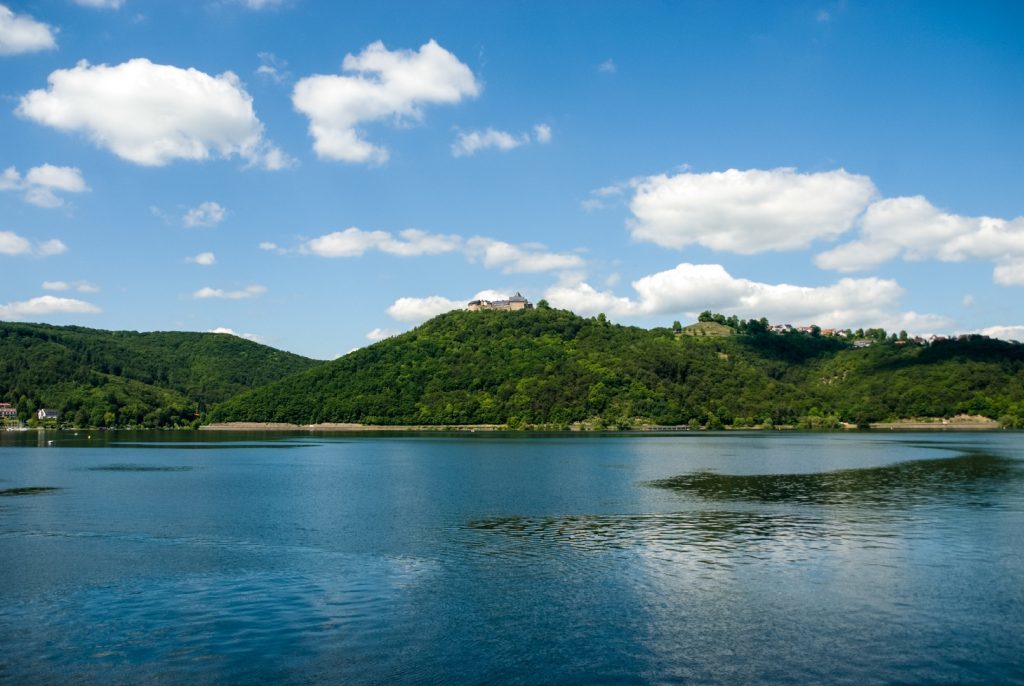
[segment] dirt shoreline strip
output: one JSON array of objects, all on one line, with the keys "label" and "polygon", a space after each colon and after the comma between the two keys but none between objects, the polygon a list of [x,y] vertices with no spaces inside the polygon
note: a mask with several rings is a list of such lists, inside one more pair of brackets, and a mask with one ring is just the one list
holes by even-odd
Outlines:
[{"label": "dirt shoreline strip", "polygon": [[[315,432],[334,433],[357,432],[485,432],[508,431],[507,425],[491,424],[456,425],[372,425],[353,423],[329,423],[302,425],[285,423],[231,422],[206,425],[199,427],[202,431],[269,432]],[[907,431],[970,431],[999,430],[1002,426],[994,420],[959,420],[914,421],[911,420],[870,424],[870,430]],[[631,430],[635,432],[653,431],[657,432],[689,430],[688,426],[647,428],[638,425]],[[849,425],[843,428],[851,429],[856,427]],[[575,427],[570,431],[578,431]]]},{"label": "dirt shoreline strip", "polygon": [[265,431],[270,432],[289,431],[336,432],[351,432],[382,431],[390,432],[441,431],[462,431],[466,432],[489,431],[500,431],[508,429],[505,425],[486,424],[480,425],[372,425],[353,423],[328,423],[304,425],[284,423],[231,422],[205,425],[200,427],[200,430],[211,431]]}]

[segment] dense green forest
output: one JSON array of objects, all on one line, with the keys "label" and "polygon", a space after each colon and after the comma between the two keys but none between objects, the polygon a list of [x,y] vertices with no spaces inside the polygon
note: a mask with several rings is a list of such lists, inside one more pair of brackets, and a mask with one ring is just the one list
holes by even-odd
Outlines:
[{"label": "dense green forest", "polygon": [[320,363],[231,335],[206,333],[102,331],[84,328],[0,322],[0,401],[16,405],[21,421],[28,420],[39,407],[59,409],[63,422],[77,426],[173,426],[194,424],[208,406],[225,400],[246,389],[258,387]]},{"label": "dense green forest", "polygon": [[448,312],[406,333],[260,388],[250,390],[214,407],[204,419],[211,422],[246,421],[307,423],[358,422],[373,424],[495,424],[564,426],[581,420],[598,427],[621,427],[645,423],[665,425],[691,424],[704,427],[790,425],[812,428],[837,426],[840,421],[859,424],[908,417],[948,417],[963,413],[986,415],[1014,428],[1024,425],[1024,346],[977,336],[923,346],[886,337],[884,330],[872,330],[873,345],[858,349],[845,339],[798,333],[768,333],[766,320],[734,321],[722,318],[735,335],[686,336],[679,325],[649,330],[611,324],[601,315],[590,319],[542,305],[538,309],[513,312]]}]

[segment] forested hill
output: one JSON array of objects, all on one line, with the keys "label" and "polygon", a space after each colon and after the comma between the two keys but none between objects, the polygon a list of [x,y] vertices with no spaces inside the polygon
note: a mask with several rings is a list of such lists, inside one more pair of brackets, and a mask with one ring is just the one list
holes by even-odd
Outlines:
[{"label": "forested hill", "polygon": [[745,334],[725,336],[685,336],[666,328],[649,330],[610,324],[602,317],[584,319],[569,312],[542,307],[518,312],[448,312],[406,333],[263,387],[246,392],[219,405],[204,418],[211,422],[243,421],[308,423],[431,424],[507,423],[512,427],[543,424],[559,426],[585,420],[600,426],[691,423],[709,427],[793,424],[809,427],[830,426],[842,421],[861,423],[897,418],[981,414],[1015,427],[1024,423],[1024,347],[981,337],[923,345],[882,341],[861,350],[840,339],[796,333],[773,334],[756,321],[741,327]]},{"label": "forested hill", "polygon": [[81,426],[164,426],[191,423],[204,408],[245,390],[263,385],[322,363],[226,334],[173,332],[144,333],[0,322],[0,401],[16,405],[23,420],[40,407],[59,409],[65,422]]}]

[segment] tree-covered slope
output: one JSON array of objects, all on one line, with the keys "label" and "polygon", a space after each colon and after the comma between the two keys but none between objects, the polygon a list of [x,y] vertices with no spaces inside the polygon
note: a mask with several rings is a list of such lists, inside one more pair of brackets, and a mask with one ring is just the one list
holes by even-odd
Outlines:
[{"label": "tree-covered slope", "polygon": [[863,422],[915,415],[947,416],[962,412],[977,412],[996,417],[1023,416],[1024,366],[1021,346],[983,339],[953,342],[931,348],[884,343],[859,351],[841,340],[800,334],[775,335],[752,321],[746,334],[723,337],[678,337],[670,328],[649,330],[608,324],[603,317],[584,319],[566,311],[543,308],[516,312],[452,312],[436,318],[414,330],[272,384],[246,392],[213,408],[206,418],[211,422],[256,421],[304,423],[357,422],[376,424],[454,424],[458,423],[563,424],[591,419],[615,426],[634,423],[723,425],[787,424],[824,425],[838,420]]},{"label": "tree-covered slope", "polygon": [[66,420],[79,425],[108,426],[138,425],[163,426],[189,421],[206,407],[246,390],[312,367],[320,363],[231,335],[203,333],[169,332],[144,333],[0,322],[0,400],[18,405],[23,419],[38,406],[59,409]]}]

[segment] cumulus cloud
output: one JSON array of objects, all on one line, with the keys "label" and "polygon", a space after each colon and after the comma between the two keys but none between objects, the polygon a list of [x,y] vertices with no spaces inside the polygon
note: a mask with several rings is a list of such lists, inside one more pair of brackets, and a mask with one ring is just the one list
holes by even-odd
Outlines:
[{"label": "cumulus cloud", "polygon": [[[532,243],[516,245],[488,237],[474,236],[466,240],[455,234],[433,234],[417,229],[408,229],[395,234],[385,231],[364,231],[355,226],[303,242],[297,250],[301,253],[333,258],[362,256],[371,250],[404,257],[460,252],[471,262],[482,262],[485,267],[501,269],[505,273],[536,273],[548,271],[562,271],[582,268],[586,263],[579,255],[549,252],[544,245]],[[285,252],[274,243],[265,242],[260,244],[262,250]]]},{"label": "cumulus cloud", "polygon": [[545,144],[551,141],[552,135],[551,128],[545,124],[539,124],[534,126],[532,134],[528,132],[515,134],[491,128],[481,131],[460,132],[450,148],[454,157],[471,156],[479,151],[493,148],[503,151],[507,151],[534,142]]},{"label": "cumulus cloud", "polygon": [[227,214],[227,209],[215,202],[211,201],[206,201],[194,208],[189,209],[183,217],[183,223],[189,227],[208,227],[217,225],[224,220]]},{"label": "cumulus cloud", "polygon": [[268,52],[260,52],[257,55],[261,63],[255,72],[260,76],[273,82],[279,84],[291,79],[291,74],[287,69],[287,61],[277,57],[274,53]]},{"label": "cumulus cloud", "polygon": [[125,0],[74,0],[76,4],[81,6],[102,9],[118,9],[124,4]]},{"label": "cumulus cloud", "polygon": [[259,343],[263,343],[265,339],[261,336],[251,333],[239,333],[228,327],[217,327],[206,332],[210,333],[230,335]]},{"label": "cumulus cloud", "polygon": [[216,262],[215,254],[212,252],[203,252],[193,256],[187,257],[185,262],[196,264],[202,266],[213,266]]},{"label": "cumulus cloud", "polygon": [[469,156],[482,149],[494,148],[504,151],[513,149],[529,142],[530,138],[528,134],[513,135],[507,132],[489,128],[483,131],[460,132],[451,147],[452,153],[454,157]]},{"label": "cumulus cloud", "polygon": [[57,195],[57,192],[78,193],[90,190],[79,169],[74,167],[67,167],[44,164],[31,168],[23,177],[15,167],[8,167],[0,176],[0,190],[15,190],[23,192],[25,201],[40,207],[49,208],[61,207],[64,203],[64,199]]},{"label": "cumulus cloud", "polygon": [[66,245],[58,239],[51,239],[46,241],[33,243],[29,240],[10,231],[0,231],[0,254],[11,255],[25,255],[29,254],[41,257],[56,255],[67,251]]},{"label": "cumulus cloud", "polygon": [[[300,246],[300,252],[327,257],[349,257],[362,256],[366,251],[374,250],[401,256],[411,256],[446,253],[459,249],[462,239],[456,235],[431,234],[417,229],[408,229],[400,232],[397,237],[388,231],[364,231],[353,226],[344,230],[331,233],[308,241]],[[274,249],[276,246],[265,248],[261,245],[262,249]]]},{"label": "cumulus cloud", "polygon": [[980,333],[983,335],[1004,340],[1013,341],[1024,341],[1024,325],[997,325],[981,329]]},{"label": "cumulus cloud", "polygon": [[256,10],[261,10],[268,9],[280,6],[284,4],[285,0],[235,0],[240,4],[249,9]]},{"label": "cumulus cloud", "polygon": [[468,300],[452,300],[442,296],[435,295],[424,297],[403,297],[396,300],[386,311],[389,316],[399,321],[414,323],[419,323],[438,315],[453,310],[465,307]]},{"label": "cumulus cloud", "polygon": [[935,207],[923,196],[884,199],[872,204],[862,217],[860,236],[855,240],[819,254],[814,260],[819,267],[847,272],[873,268],[891,259],[900,258],[909,261],[933,259],[949,262],[956,262],[971,259],[991,260],[995,262],[994,280],[1001,285],[1024,285],[1024,216],[1009,220],[985,216],[971,217],[949,213]]},{"label": "cumulus cloud", "polygon": [[392,330],[380,328],[376,328],[366,333],[366,339],[374,342],[395,336],[399,333]]},{"label": "cumulus cloud", "polygon": [[1017,286],[1024,285],[1024,259],[1019,258],[1015,259],[1009,259],[996,266],[993,273],[993,278],[996,283],[1005,286]]},{"label": "cumulus cloud", "polygon": [[252,285],[240,290],[230,291],[218,288],[204,287],[194,292],[193,297],[197,299],[229,299],[233,300],[244,299],[259,296],[267,292],[267,289],[261,285]]},{"label": "cumulus cloud", "polygon": [[42,286],[43,290],[60,291],[65,291],[73,289],[82,293],[97,293],[100,289],[92,283],[85,281],[65,282],[67,281],[43,281]]},{"label": "cumulus cloud", "polygon": [[607,74],[613,74],[617,72],[617,66],[613,60],[609,58],[597,66],[597,70],[602,73]]},{"label": "cumulus cloud", "polygon": [[696,244],[715,250],[752,254],[772,250],[802,249],[819,239],[834,239],[850,229],[877,192],[869,177],[851,174],[843,170],[802,174],[789,167],[770,170],[729,170],[722,172],[700,173],[685,172],[673,176],[659,175],[634,180],[635,191],[630,203],[630,231],[635,239],[677,249]]},{"label": "cumulus cloud", "polygon": [[590,191],[588,197],[581,202],[581,207],[588,212],[603,209],[608,206],[610,199],[614,198],[621,199],[628,189],[635,186],[634,182],[628,182],[613,184]]},{"label": "cumulus cloud", "polygon": [[44,257],[56,255],[66,252],[67,248],[63,242],[57,239],[52,239],[35,244],[34,253],[39,256]]},{"label": "cumulus cloud", "polygon": [[19,255],[29,253],[32,249],[32,245],[29,240],[10,231],[0,231],[0,254],[13,255]]},{"label": "cumulus cloud", "polygon": [[443,296],[436,295],[424,297],[403,297],[396,300],[386,311],[389,316],[399,321],[417,324],[449,311],[465,308],[469,301],[482,299],[487,300],[500,300],[507,299],[507,294],[493,290],[484,290],[477,293],[472,297],[459,300],[453,300]]},{"label": "cumulus cloud", "polygon": [[577,255],[546,252],[543,245],[535,244],[516,245],[490,238],[476,236],[467,240],[466,253],[471,260],[481,259],[486,268],[501,268],[504,273],[532,273],[580,268],[584,265],[583,259]]},{"label": "cumulus cloud", "polygon": [[16,113],[35,122],[67,132],[81,132],[94,143],[133,163],[146,166],[163,166],[176,160],[200,160],[238,156],[254,165],[278,169],[288,158],[263,138],[263,126],[253,111],[252,100],[235,74],[229,71],[215,77],[195,69],[155,64],[144,58],[136,58],[115,66],[90,64],[83,60],[71,69],[56,70],[49,75],[47,88],[34,90],[21,97]]},{"label": "cumulus cloud", "polygon": [[14,14],[7,6],[0,4],[0,55],[13,55],[57,48],[55,36],[57,30],[27,15]]},{"label": "cumulus cloud", "polygon": [[815,287],[762,283],[732,276],[720,265],[683,263],[672,269],[646,276],[631,283],[636,293],[634,298],[619,296],[609,291],[598,291],[586,282],[562,282],[546,290],[545,297],[554,305],[585,314],[605,313],[612,316],[623,317],[688,313],[711,309],[748,317],[767,316],[770,320],[797,323],[816,323],[823,326],[885,326],[929,331],[947,327],[951,323],[946,318],[909,312],[897,312],[893,308],[905,292],[896,281],[876,278],[851,279],[845,278],[832,285]]},{"label": "cumulus cloud", "polygon": [[358,129],[361,124],[383,120],[399,122],[420,121],[423,117],[423,106],[431,104],[455,104],[467,97],[477,97],[482,87],[469,68],[432,39],[416,51],[404,50],[389,51],[381,41],[373,43],[358,55],[349,54],[344,58],[341,75],[315,75],[301,79],[294,87],[292,98],[294,107],[310,119],[309,131],[314,140],[314,149],[320,158],[356,163],[384,163],[388,158],[388,150],[366,140]]},{"label": "cumulus cloud", "polygon": [[0,319],[15,320],[50,314],[92,314],[101,312],[100,308],[90,303],[76,299],[44,295],[24,301],[8,303],[0,306]]}]

